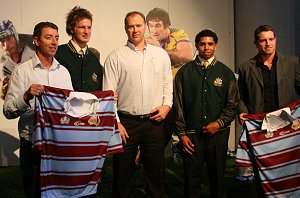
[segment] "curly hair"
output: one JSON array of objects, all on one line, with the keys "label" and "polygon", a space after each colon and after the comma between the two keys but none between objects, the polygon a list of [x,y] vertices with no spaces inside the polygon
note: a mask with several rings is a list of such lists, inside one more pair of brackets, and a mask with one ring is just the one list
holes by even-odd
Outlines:
[{"label": "curly hair", "polygon": [[168,12],[161,8],[154,8],[153,10],[149,11],[149,12],[146,17],[146,19],[147,25],[149,21],[162,21],[164,26],[167,27],[169,27],[171,24],[170,18]]},{"label": "curly hair", "polygon": [[79,7],[81,6],[75,6],[68,14],[67,12],[66,19],[66,31],[69,36],[70,36],[72,35],[72,31],[75,26],[77,22],[83,19],[88,19],[92,21],[92,15],[87,9],[81,8]]},{"label": "curly hair", "polygon": [[202,37],[212,37],[215,43],[217,44],[218,42],[218,35],[217,37],[216,33],[209,29],[205,29],[203,30],[196,35],[195,40],[196,45],[200,40]]}]

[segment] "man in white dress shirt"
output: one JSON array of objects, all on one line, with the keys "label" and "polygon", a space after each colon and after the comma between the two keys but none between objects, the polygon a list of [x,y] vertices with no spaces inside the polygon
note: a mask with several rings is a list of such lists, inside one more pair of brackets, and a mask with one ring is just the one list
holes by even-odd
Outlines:
[{"label": "man in white dress shirt", "polygon": [[6,118],[11,119],[20,117],[18,127],[20,138],[20,164],[23,176],[23,186],[27,197],[40,197],[39,187],[39,183],[38,181],[39,175],[37,167],[39,162],[39,157],[32,154],[31,149],[32,145],[31,140],[33,130],[34,110],[34,96],[37,96],[43,92],[43,85],[47,85],[59,88],[72,89],[71,77],[67,69],[58,63],[54,57],[58,46],[58,41],[59,37],[58,33],[58,29],[56,25],[50,22],[40,22],[34,27],[33,38],[36,49],[36,53],[33,58],[15,67],[11,76],[7,94],[4,103],[3,112]]},{"label": "man in white dress shirt", "polygon": [[124,153],[114,155],[114,176],[113,197],[132,197],[130,190],[130,179],[134,175],[136,168],[134,161],[139,147],[141,151],[141,155],[147,183],[147,194],[151,197],[163,197],[164,153],[164,120],[172,105],[172,90],[173,92],[171,65],[168,54],[161,48],[145,43],[144,36],[146,29],[145,18],[142,13],[135,11],[127,14],[125,18],[125,28],[128,38],[127,44],[114,51],[107,57],[104,68],[104,90],[112,90],[118,94],[117,108],[120,121],[118,124],[124,147]]}]

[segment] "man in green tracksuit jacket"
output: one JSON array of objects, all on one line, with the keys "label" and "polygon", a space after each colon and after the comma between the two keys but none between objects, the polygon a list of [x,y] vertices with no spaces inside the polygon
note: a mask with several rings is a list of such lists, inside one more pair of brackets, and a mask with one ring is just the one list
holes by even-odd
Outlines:
[{"label": "man in green tracksuit jacket", "polygon": [[179,70],[175,78],[174,93],[174,105],[176,129],[183,148],[183,158],[185,181],[185,197],[201,197],[201,184],[203,168],[205,163],[208,170],[211,197],[215,197],[220,198],[224,196],[223,180],[226,161],[226,156],[230,129],[229,128],[231,121],[235,118],[237,105],[239,101],[238,87],[234,73],[225,65],[216,59],[214,55],[218,41],[217,35],[212,30],[203,30],[195,37],[195,44],[199,54],[194,61],[189,62]]}]

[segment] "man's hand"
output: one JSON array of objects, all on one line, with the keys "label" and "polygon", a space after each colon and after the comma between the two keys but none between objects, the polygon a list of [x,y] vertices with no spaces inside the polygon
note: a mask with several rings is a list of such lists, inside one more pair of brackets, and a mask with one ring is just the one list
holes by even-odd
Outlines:
[{"label": "man's hand", "polygon": [[245,125],[244,124],[247,119],[248,118],[243,117],[248,114],[246,113],[243,113],[239,114],[239,121],[241,125]]},{"label": "man's hand", "polygon": [[164,105],[157,107],[150,112],[150,113],[154,113],[155,114],[151,117],[150,118],[151,120],[155,120],[155,121],[159,122],[165,119],[170,110],[170,107],[167,105]]},{"label": "man's hand", "polygon": [[119,122],[118,123],[118,129],[119,127],[121,137],[124,144],[127,144],[127,140],[129,137],[129,135],[128,135],[126,130],[124,126]]},{"label": "man's hand", "polygon": [[161,46],[158,40],[155,38],[147,37],[149,38],[145,38],[145,41],[149,44],[159,47],[161,47]]},{"label": "man's hand", "polygon": [[189,137],[185,136],[179,136],[179,138],[181,142],[183,147],[183,151],[189,154],[193,154],[195,150],[194,151],[194,146],[192,142]]},{"label": "man's hand", "polygon": [[216,133],[220,128],[220,124],[219,126],[218,122],[210,122],[209,124],[203,127],[203,129],[202,129],[204,134],[212,135]]},{"label": "man's hand", "polygon": [[29,102],[32,98],[33,99],[34,96],[38,96],[44,91],[44,87],[42,85],[38,84],[32,84],[26,92],[24,93],[23,98],[26,104],[29,104]]}]

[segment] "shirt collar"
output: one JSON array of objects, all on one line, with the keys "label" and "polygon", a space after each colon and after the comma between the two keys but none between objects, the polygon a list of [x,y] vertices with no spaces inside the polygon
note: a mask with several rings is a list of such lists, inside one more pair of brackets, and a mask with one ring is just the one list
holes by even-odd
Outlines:
[{"label": "shirt collar", "polygon": [[80,50],[82,50],[84,55],[85,55],[88,47],[87,44],[84,48],[80,48],[78,44],[74,41],[71,39],[70,41],[72,45],[73,45],[75,49],[78,54],[82,54],[80,52]]},{"label": "shirt collar", "polygon": [[[40,60],[36,54],[34,54],[34,56],[32,58],[33,69],[38,68],[45,68],[42,64]],[[60,67],[60,63],[53,57],[53,61],[51,66],[49,70],[54,69],[58,69]]]},{"label": "shirt collar", "polygon": [[[198,65],[202,66],[203,64],[206,60],[202,59],[198,54],[195,59],[195,63]],[[215,56],[212,57],[207,60],[208,61],[210,66],[211,66],[215,65],[217,61],[217,57]]]},{"label": "shirt collar", "polygon": [[[139,51],[140,50],[136,48],[135,45],[128,40],[126,46],[127,46],[131,49],[135,51]],[[146,50],[148,45],[146,41],[145,43],[144,50]]]},{"label": "shirt collar", "polygon": [[210,64],[211,64],[215,57],[213,56],[207,60],[202,59],[199,55],[199,59],[201,62],[201,64],[202,66],[204,62],[208,61],[209,63]]},{"label": "shirt collar", "polygon": [[[262,66],[264,66],[264,64],[262,60],[260,55],[258,53],[256,56],[257,65]],[[276,51],[275,54],[275,55],[272,61],[273,64],[276,64],[278,59],[278,55]]]}]

